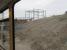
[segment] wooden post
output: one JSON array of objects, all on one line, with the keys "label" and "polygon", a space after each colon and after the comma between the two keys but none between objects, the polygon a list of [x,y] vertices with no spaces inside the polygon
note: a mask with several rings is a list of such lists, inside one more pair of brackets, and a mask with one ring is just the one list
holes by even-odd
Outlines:
[{"label": "wooden post", "polygon": [[14,28],[14,6],[12,2],[9,4],[9,41],[10,47],[9,45],[9,50],[15,50],[15,38],[14,31],[15,33]]}]

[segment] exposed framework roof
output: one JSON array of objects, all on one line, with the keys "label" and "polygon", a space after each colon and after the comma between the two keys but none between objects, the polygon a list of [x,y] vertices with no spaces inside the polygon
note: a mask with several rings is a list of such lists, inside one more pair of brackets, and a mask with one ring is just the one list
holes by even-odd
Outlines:
[{"label": "exposed framework roof", "polygon": [[6,9],[7,9],[10,2],[12,1],[14,4],[20,0],[0,0],[0,13],[1,13]]}]

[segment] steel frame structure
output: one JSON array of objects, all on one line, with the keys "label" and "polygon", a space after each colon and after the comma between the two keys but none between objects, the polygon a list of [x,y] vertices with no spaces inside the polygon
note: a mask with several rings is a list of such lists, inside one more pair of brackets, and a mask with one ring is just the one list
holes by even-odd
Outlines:
[{"label": "steel frame structure", "polygon": [[35,9],[31,10],[26,10],[25,13],[25,18],[28,18],[33,20],[37,17],[35,17],[36,15],[39,20],[39,17],[46,17],[46,11],[45,11],[41,9]]}]

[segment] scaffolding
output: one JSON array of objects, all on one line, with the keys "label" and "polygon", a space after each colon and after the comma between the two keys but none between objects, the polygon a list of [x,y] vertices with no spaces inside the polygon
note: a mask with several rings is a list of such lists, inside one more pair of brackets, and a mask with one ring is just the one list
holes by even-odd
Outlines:
[{"label": "scaffolding", "polygon": [[26,10],[25,13],[25,19],[30,19],[34,20],[35,19],[39,19],[41,17],[46,17],[46,10],[40,9],[35,9],[31,10]]}]

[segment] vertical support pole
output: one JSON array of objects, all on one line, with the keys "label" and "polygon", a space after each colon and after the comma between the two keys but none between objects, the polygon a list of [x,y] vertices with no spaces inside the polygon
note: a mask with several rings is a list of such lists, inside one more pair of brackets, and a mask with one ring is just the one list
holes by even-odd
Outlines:
[{"label": "vertical support pole", "polygon": [[46,16],[46,9],[45,11],[45,18]]},{"label": "vertical support pole", "polygon": [[38,20],[39,18],[39,14],[40,14],[38,9],[37,13],[38,11]]},{"label": "vertical support pole", "polygon": [[31,16],[30,15],[30,10],[29,13],[29,20]]},{"label": "vertical support pole", "polygon": [[34,21],[35,13],[34,8],[33,10],[33,19]]},{"label": "vertical support pole", "polygon": [[25,20],[26,18],[26,10],[25,12]]},{"label": "vertical support pole", "polygon": [[9,41],[10,47],[9,45],[9,50],[15,50],[15,41],[14,28],[14,6],[12,2],[9,4]]},{"label": "vertical support pole", "polygon": [[44,16],[44,9],[43,11],[43,18]]}]

